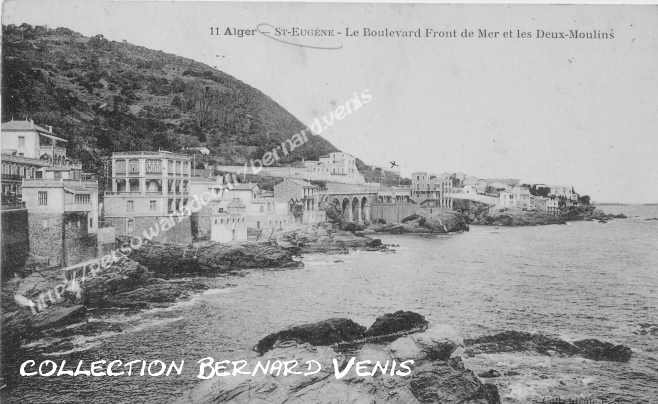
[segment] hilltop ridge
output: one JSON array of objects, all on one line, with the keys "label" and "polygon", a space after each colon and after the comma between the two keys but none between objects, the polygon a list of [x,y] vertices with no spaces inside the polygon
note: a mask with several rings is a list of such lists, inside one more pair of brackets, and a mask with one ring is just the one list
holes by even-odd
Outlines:
[{"label": "hilltop ridge", "polygon": [[[70,141],[69,155],[82,161],[87,170],[98,171],[100,159],[116,150],[179,150],[187,146],[207,145],[219,164],[241,164],[252,158],[257,158],[306,126],[268,96],[228,74],[190,59],[128,43],[108,40],[101,35],[87,37],[66,28],[51,28],[23,24],[3,26],[3,96],[2,108],[3,120],[31,118],[36,122],[52,125],[56,133]],[[322,137],[310,135],[307,143],[282,159],[281,163],[316,158],[338,149]]]}]

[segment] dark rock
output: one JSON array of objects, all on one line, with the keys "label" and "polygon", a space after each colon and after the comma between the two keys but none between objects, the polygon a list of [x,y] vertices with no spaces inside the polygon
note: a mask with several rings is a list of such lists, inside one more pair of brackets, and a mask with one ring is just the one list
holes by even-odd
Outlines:
[{"label": "dark rock", "polygon": [[451,232],[468,231],[469,228],[465,218],[461,213],[441,210],[437,210],[436,212],[424,214],[415,213],[402,219],[400,224],[388,224],[374,223],[369,228],[376,232],[382,232],[394,234],[415,233],[443,234]]},{"label": "dark rock", "polygon": [[492,385],[486,385],[480,382],[472,371],[465,369],[459,358],[451,361],[424,362],[415,367],[409,386],[415,398],[422,403],[482,403],[495,404],[500,403],[497,388]]},{"label": "dark rock", "polygon": [[489,369],[489,370],[479,373],[478,376],[484,378],[491,378],[500,377],[501,375],[501,373],[494,369]]},{"label": "dark rock", "polygon": [[349,319],[341,318],[335,318],[317,322],[293,327],[286,330],[271,334],[260,340],[254,349],[261,355],[271,349],[276,343],[290,340],[299,343],[307,343],[320,346],[325,345],[329,345],[340,342],[352,341],[363,337],[365,328]]},{"label": "dark rock", "polygon": [[284,246],[296,254],[311,253],[347,253],[350,249],[374,251],[386,250],[388,248],[378,239],[369,237],[358,232],[356,233],[336,228],[326,224],[318,224],[282,233],[277,240],[278,244]]},{"label": "dark rock", "polygon": [[507,331],[498,334],[471,339],[465,339],[464,343],[466,347],[465,354],[470,355],[485,353],[516,352],[535,352],[546,355],[555,354],[571,356],[581,356],[595,360],[604,360],[625,362],[631,358],[631,349],[622,345],[616,345],[594,339],[576,341],[572,343],[559,339],[531,333],[514,331]]},{"label": "dark rock", "polygon": [[375,321],[365,333],[365,337],[381,336],[401,332],[409,331],[420,328],[425,328],[428,324],[427,320],[421,315],[417,313],[409,311],[396,311],[398,312],[385,314],[382,316],[378,317]]},{"label": "dark rock", "polygon": [[124,293],[140,288],[148,282],[153,274],[144,266],[130,259],[124,259],[115,263],[107,269],[97,273],[92,277],[87,278],[83,285],[83,303],[90,307],[110,307],[116,305],[116,297]]},{"label": "dark rock", "polygon": [[261,268],[278,268],[300,266],[299,262],[293,259],[295,252],[273,242],[247,242],[239,244],[226,244],[211,242],[199,243],[197,247],[187,245],[165,244],[146,242],[141,248],[131,252],[130,258],[140,263],[159,275],[165,277],[185,276],[193,274],[211,275],[219,273],[226,273],[240,269]]},{"label": "dark rock", "polygon": [[364,225],[353,222],[344,222],[340,224],[340,229],[346,231],[354,232],[358,231],[362,231],[366,228]]},{"label": "dark rock", "polygon": [[589,359],[600,361],[628,362],[630,360],[632,352],[630,348],[622,345],[617,345],[607,342],[600,341],[595,339],[587,339],[576,341],[573,344],[581,349],[581,355]]},{"label": "dark rock", "polygon": [[47,308],[31,317],[29,321],[31,328],[38,331],[63,325],[69,324],[82,318],[86,312],[86,308],[81,305],[64,306],[62,305],[56,305]]},{"label": "dark rock", "polygon": [[107,298],[104,302],[105,306],[120,307],[145,307],[152,303],[168,303],[173,302],[180,298],[189,297],[189,293],[207,289],[206,285],[199,282],[192,281],[188,282],[173,282],[162,279],[154,278],[141,287],[129,291],[121,292]]}]

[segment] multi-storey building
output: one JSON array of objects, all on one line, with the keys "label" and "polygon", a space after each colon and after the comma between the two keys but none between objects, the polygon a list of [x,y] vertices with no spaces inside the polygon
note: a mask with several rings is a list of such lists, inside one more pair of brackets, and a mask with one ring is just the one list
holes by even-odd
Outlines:
[{"label": "multi-storey building", "polygon": [[23,181],[23,197],[28,213],[28,226],[30,238],[30,253],[48,259],[51,265],[58,265],[67,266],[96,257],[97,250],[98,216],[98,184],[96,180],[68,179],[31,179]]},{"label": "multi-storey building", "polygon": [[2,153],[1,158],[2,174],[1,178],[2,190],[2,205],[5,206],[20,204],[22,201],[22,181],[26,179],[42,178],[43,172],[40,170],[48,164],[42,160],[11,154]]},{"label": "multi-storey building", "polygon": [[504,208],[531,209],[531,195],[529,189],[526,187],[519,186],[515,186],[510,190],[502,191],[499,195],[499,206]]},{"label": "multi-storey building", "polygon": [[440,177],[432,175],[426,172],[414,172],[412,175],[412,182],[410,191],[412,200],[427,207],[452,208],[453,200],[451,195],[453,191],[452,182],[450,178]]},{"label": "multi-storey building", "polygon": [[[33,254],[45,258],[53,265],[69,265],[96,256],[97,250],[98,216],[98,185],[94,178],[83,174],[81,164],[70,160],[66,154],[66,140],[54,135],[50,125],[47,130],[31,121],[11,121],[2,124],[2,189],[3,219],[8,218],[14,223],[10,226],[3,225],[3,239],[22,239],[23,231],[30,237],[22,246]],[[11,249],[19,248],[18,244]]]},{"label": "multi-storey building", "polygon": [[307,172],[304,178],[310,180],[332,181],[335,182],[361,184],[365,182],[365,180],[358,170],[355,157],[349,154],[342,152],[333,152],[326,155],[320,156],[318,161],[304,161],[304,166]]},{"label": "multi-storey building", "polygon": [[2,152],[6,154],[12,154],[29,158],[42,160],[46,162],[50,165],[60,166],[67,165],[68,161],[66,155],[66,146],[67,140],[54,135],[51,126],[46,129],[36,124],[31,120],[20,121],[12,120],[7,122],[2,123]]},{"label": "multi-storey building", "polygon": [[[115,227],[117,234],[131,236],[148,236],[152,241],[186,243],[192,240],[189,217],[176,214],[183,211],[188,202],[190,192],[191,166],[189,156],[163,151],[140,151],[136,152],[115,152],[111,158],[112,168],[109,187],[112,190],[105,192],[104,205],[104,219]],[[175,226],[164,226],[160,219],[170,220],[169,215],[178,216]]]},{"label": "multi-storey building", "polygon": [[210,240],[223,243],[237,241],[243,241],[247,240],[246,205],[238,198],[234,198],[229,201],[213,201],[208,205],[212,213],[210,227]]},{"label": "multi-storey building", "polygon": [[294,220],[299,223],[316,223],[325,220],[324,212],[320,210],[320,190],[318,186],[303,180],[289,178],[285,178],[282,182],[274,185],[274,199],[278,205],[287,207],[288,214],[292,216]]}]

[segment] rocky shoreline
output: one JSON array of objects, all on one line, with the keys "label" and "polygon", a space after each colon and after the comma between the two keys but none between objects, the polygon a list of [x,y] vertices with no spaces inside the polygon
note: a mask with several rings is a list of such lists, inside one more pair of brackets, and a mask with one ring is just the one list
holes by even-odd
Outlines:
[{"label": "rocky shoreline", "polygon": [[[61,295],[49,302],[49,306],[35,314],[25,303],[37,301],[39,295],[63,283],[64,279],[61,269],[49,269],[34,260],[19,273],[23,275],[2,282],[2,342],[4,374],[9,373],[6,365],[19,355],[21,345],[44,337],[73,337],[77,335],[88,335],[105,331],[121,331],[119,325],[89,320],[91,313],[97,310],[130,310],[137,311],[178,301],[209,288],[199,277],[210,277],[252,269],[270,269],[297,268],[304,265],[297,257],[305,253],[345,253],[355,249],[378,251],[387,250],[380,240],[327,225],[315,225],[283,233],[276,239],[264,242],[248,242],[232,244],[222,244],[209,242],[192,245],[163,244],[144,242],[139,249],[133,249],[129,256],[116,262],[85,280],[81,285],[68,284]],[[58,350],[70,348],[72,343],[65,341],[51,349]],[[128,243],[128,239],[118,239],[119,246]]]},{"label": "rocky shoreline", "polygon": [[[482,382],[473,372],[465,367],[460,356],[455,354],[461,342],[452,329],[445,327],[428,328],[428,323],[422,315],[406,310],[380,316],[371,327],[367,328],[345,318],[331,319],[298,326],[269,335],[256,344],[256,349],[262,352],[259,362],[294,359],[298,362],[315,361],[319,364],[319,371],[312,375],[292,374],[282,377],[270,374],[247,375],[209,380],[183,395],[177,402],[235,402],[239,403],[258,402],[297,402],[330,403],[338,401],[355,402],[402,402],[406,403],[439,402],[478,404],[497,404],[501,402],[496,386]],[[410,372],[405,376],[390,370],[406,362],[410,367]],[[378,373],[375,363],[386,367],[387,371]],[[341,378],[337,372],[345,373]]]},{"label": "rocky shoreline", "polygon": [[[295,326],[267,335],[255,344],[254,350],[259,353],[258,362],[295,359],[299,364],[313,359],[320,364],[320,371],[312,375],[290,374],[281,377],[277,374],[251,374],[228,378],[209,380],[185,393],[178,402],[298,402],[330,403],[338,398],[355,402],[382,402],[386,401],[412,403],[431,402],[454,402],[476,404],[499,404],[502,398],[497,386],[486,381],[501,376],[501,371],[491,369],[477,375],[465,366],[463,359],[481,353],[522,352],[530,354],[564,356],[579,356],[594,360],[625,362],[630,361],[631,351],[628,347],[592,339],[570,342],[544,335],[513,331],[464,340],[452,327],[444,325],[430,325],[422,315],[407,310],[380,315],[368,329],[348,318],[334,318]],[[412,361],[410,374],[368,372],[374,363],[394,365]],[[354,363],[364,364],[365,374],[353,371]],[[520,375],[514,371],[506,371],[507,376]]]},{"label": "rocky shoreline", "polygon": [[562,210],[559,214],[555,215],[544,212],[515,209],[503,209],[491,212],[488,206],[476,203],[472,203],[468,209],[464,209],[460,212],[463,216],[466,222],[473,225],[498,226],[535,226],[540,225],[563,224],[572,221],[597,221],[601,223],[605,223],[610,220],[617,219],[625,219],[628,217],[623,214],[608,214],[593,205],[575,206]]}]

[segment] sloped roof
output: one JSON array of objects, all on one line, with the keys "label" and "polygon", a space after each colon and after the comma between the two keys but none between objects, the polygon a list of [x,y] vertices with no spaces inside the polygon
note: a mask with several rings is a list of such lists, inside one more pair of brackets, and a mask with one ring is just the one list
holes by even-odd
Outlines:
[{"label": "sloped roof", "polygon": [[36,131],[43,135],[52,139],[64,142],[68,142],[67,140],[53,135],[50,131],[36,124],[32,121],[23,120],[19,121],[15,120],[11,120],[6,122],[2,123],[1,127],[2,131]]}]

